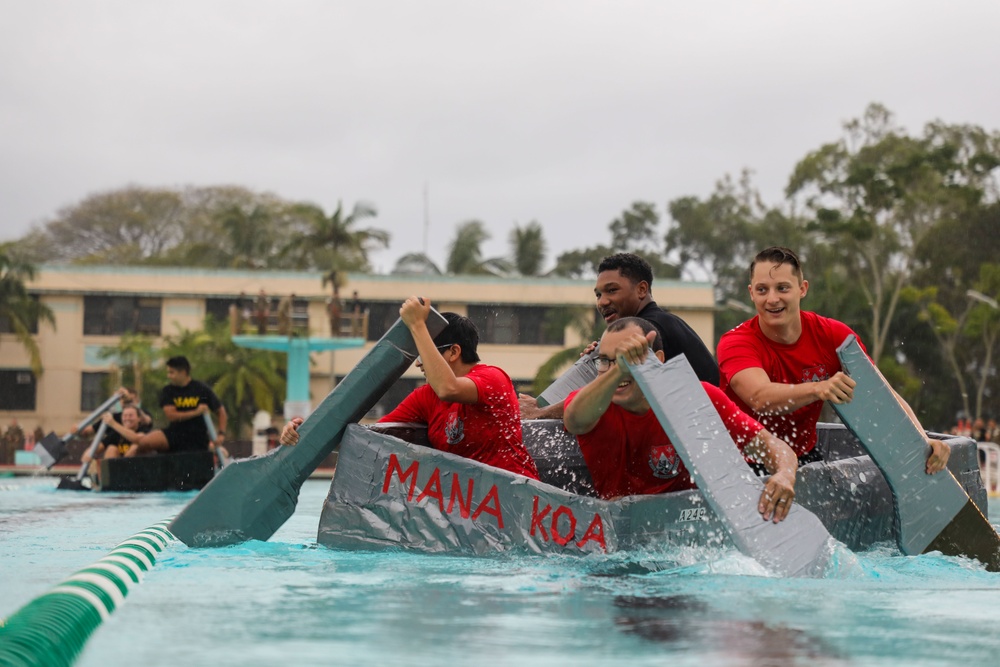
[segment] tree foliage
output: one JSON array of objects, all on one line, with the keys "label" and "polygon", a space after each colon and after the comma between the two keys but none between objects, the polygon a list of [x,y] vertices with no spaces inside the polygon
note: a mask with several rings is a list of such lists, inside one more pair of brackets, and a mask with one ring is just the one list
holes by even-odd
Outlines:
[{"label": "tree foliage", "polygon": [[4,329],[14,334],[17,340],[25,349],[28,354],[32,370],[37,377],[43,373],[39,348],[33,333],[42,322],[55,327],[54,313],[46,306],[29,294],[25,283],[35,278],[35,265],[22,259],[11,249],[10,244],[5,244],[0,247],[0,321],[5,325]]}]

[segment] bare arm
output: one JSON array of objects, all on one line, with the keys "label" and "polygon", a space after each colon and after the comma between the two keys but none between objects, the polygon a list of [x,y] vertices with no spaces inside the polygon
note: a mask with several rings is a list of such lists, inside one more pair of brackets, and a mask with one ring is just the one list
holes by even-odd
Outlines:
[{"label": "bare arm", "polygon": [[471,379],[464,377],[456,377],[451,368],[437,348],[426,327],[426,323],[431,307],[430,300],[413,296],[407,299],[400,309],[400,317],[413,335],[428,383],[437,396],[443,401],[466,404],[473,404],[479,401],[478,388]]},{"label": "bare arm", "polygon": [[787,414],[817,401],[827,401],[839,404],[849,402],[853,396],[855,381],[841,371],[825,381],[796,384],[786,384],[771,381],[764,369],[756,367],[745,369],[735,374],[730,381],[730,385],[735,393],[757,414]]},{"label": "bare arm", "polygon": [[621,342],[615,352],[615,362],[607,371],[598,374],[597,378],[579,390],[571,404],[564,408],[563,421],[567,431],[575,435],[585,434],[593,430],[609,406],[619,383],[629,376],[626,370],[629,363],[634,365],[642,363],[646,358],[651,340],[655,337],[655,332],[650,332],[647,337],[637,334]]},{"label": "bare arm", "polygon": [[521,417],[523,419],[561,419],[563,416],[564,402],[561,402],[543,407],[538,407],[536,398],[526,394],[518,394]]},{"label": "bare arm", "polygon": [[616,365],[579,390],[573,401],[564,409],[563,416],[564,426],[569,433],[576,435],[588,433],[593,430],[610,405],[613,396],[618,384],[624,375]]},{"label": "bare arm", "polygon": [[746,447],[744,451],[757,461],[763,464],[770,475],[758,503],[758,510],[765,520],[771,519],[776,523],[784,519],[790,510],[795,494],[794,487],[798,462],[793,450],[782,440],[778,438],[765,429],[762,429]]},{"label": "bare arm", "polygon": [[930,447],[931,452],[927,460],[925,470],[927,474],[934,474],[945,469],[950,455],[950,447],[948,444],[936,439],[928,438],[925,430],[920,423],[912,409],[908,404],[899,394],[892,390],[896,399],[914,425]]},{"label": "bare arm", "polygon": [[220,406],[217,412],[218,426],[218,437],[221,439],[226,437],[226,431],[228,423],[228,415],[224,406],[220,402]]}]

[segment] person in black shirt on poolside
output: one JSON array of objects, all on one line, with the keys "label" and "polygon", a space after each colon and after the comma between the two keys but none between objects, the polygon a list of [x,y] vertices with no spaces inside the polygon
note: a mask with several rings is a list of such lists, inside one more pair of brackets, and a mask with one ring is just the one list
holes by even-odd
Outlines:
[{"label": "person in black shirt on poolside", "polygon": [[[174,356],[166,361],[168,382],[161,392],[159,402],[165,416],[170,423],[165,429],[152,431],[139,439],[138,447],[129,451],[129,456],[151,451],[164,452],[195,451],[218,447],[224,442],[227,423],[227,414],[225,408],[213,390],[205,384],[190,377],[190,364],[185,356]],[[217,440],[212,443],[203,415],[209,412],[216,412],[218,421]]]}]

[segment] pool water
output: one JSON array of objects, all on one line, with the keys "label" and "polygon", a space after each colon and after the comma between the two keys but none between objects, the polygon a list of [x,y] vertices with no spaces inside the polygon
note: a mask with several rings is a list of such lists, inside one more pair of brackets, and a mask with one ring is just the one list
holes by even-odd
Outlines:
[{"label": "pool water", "polygon": [[[973,561],[930,555],[908,558],[887,544],[860,555],[862,571],[838,579],[794,580],[775,578],[735,551],[673,548],[586,558],[521,555],[475,558],[395,552],[340,552],[315,545],[316,528],[329,483],[316,480],[304,484],[296,513],[269,542],[197,551],[175,541],[122,606],[93,634],[77,664],[105,667],[117,665],[330,665],[631,665],[986,665],[1000,662],[1000,574],[988,573]],[[8,616],[76,571],[100,559],[121,540],[179,512],[194,493],[132,495],[56,491],[54,479],[0,479],[0,619]]]}]

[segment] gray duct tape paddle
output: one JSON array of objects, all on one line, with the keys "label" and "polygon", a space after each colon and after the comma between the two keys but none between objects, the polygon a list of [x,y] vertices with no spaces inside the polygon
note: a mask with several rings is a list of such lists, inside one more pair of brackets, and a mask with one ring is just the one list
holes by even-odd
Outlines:
[{"label": "gray duct tape paddle", "polygon": [[595,363],[600,350],[596,347],[590,354],[582,356],[574,364],[539,395],[537,399],[537,406],[544,407],[563,402],[572,391],[581,388],[595,379],[598,375]]},{"label": "gray duct tape paddle", "polygon": [[107,424],[102,422],[100,426],[97,430],[87,451],[90,460],[83,462],[76,476],[74,477],[63,477],[56,488],[67,490],[91,490],[92,486],[89,479],[85,479],[86,475],[87,469],[103,439],[107,429]]},{"label": "gray duct tape paddle", "polygon": [[[265,456],[233,461],[219,472],[213,479],[169,525],[170,532],[188,546],[197,547],[232,545],[252,539],[267,540],[294,512],[300,487],[313,471],[339,444],[348,424],[358,421],[405,371],[417,356],[416,346],[408,329],[400,319],[389,330],[320,404],[299,428],[299,442],[295,447],[278,447]],[[433,338],[445,328],[447,321],[432,308],[426,325]]]},{"label": "gray duct tape paddle", "polygon": [[898,524],[898,544],[903,554],[912,555],[934,551],[979,559],[990,571],[1000,571],[1000,537],[948,469],[930,476],[924,471],[930,449],[924,437],[910,419],[855,338],[851,335],[837,350],[843,369],[857,382],[851,403],[833,405],[849,429],[855,434],[885,477],[893,493]]},{"label": "gray duct tape paddle", "polygon": [[734,543],[740,551],[761,563],[773,572],[785,576],[819,577],[825,574],[838,544],[814,514],[797,504],[793,505],[785,519],[778,524],[763,520],[756,507],[764,487],[763,482],[754,474],[731,438],[718,413],[686,358],[681,355],[660,364],[651,353],[640,366],[630,365],[630,370],[658,419],[709,505],[727,528]]},{"label": "gray duct tape paddle", "polygon": [[95,423],[103,413],[110,409],[120,400],[120,396],[116,393],[97,408],[80,422],[76,430],[60,438],[52,431],[36,444],[35,451],[41,460],[42,465],[48,470],[67,454],[67,443],[88,427]]}]

